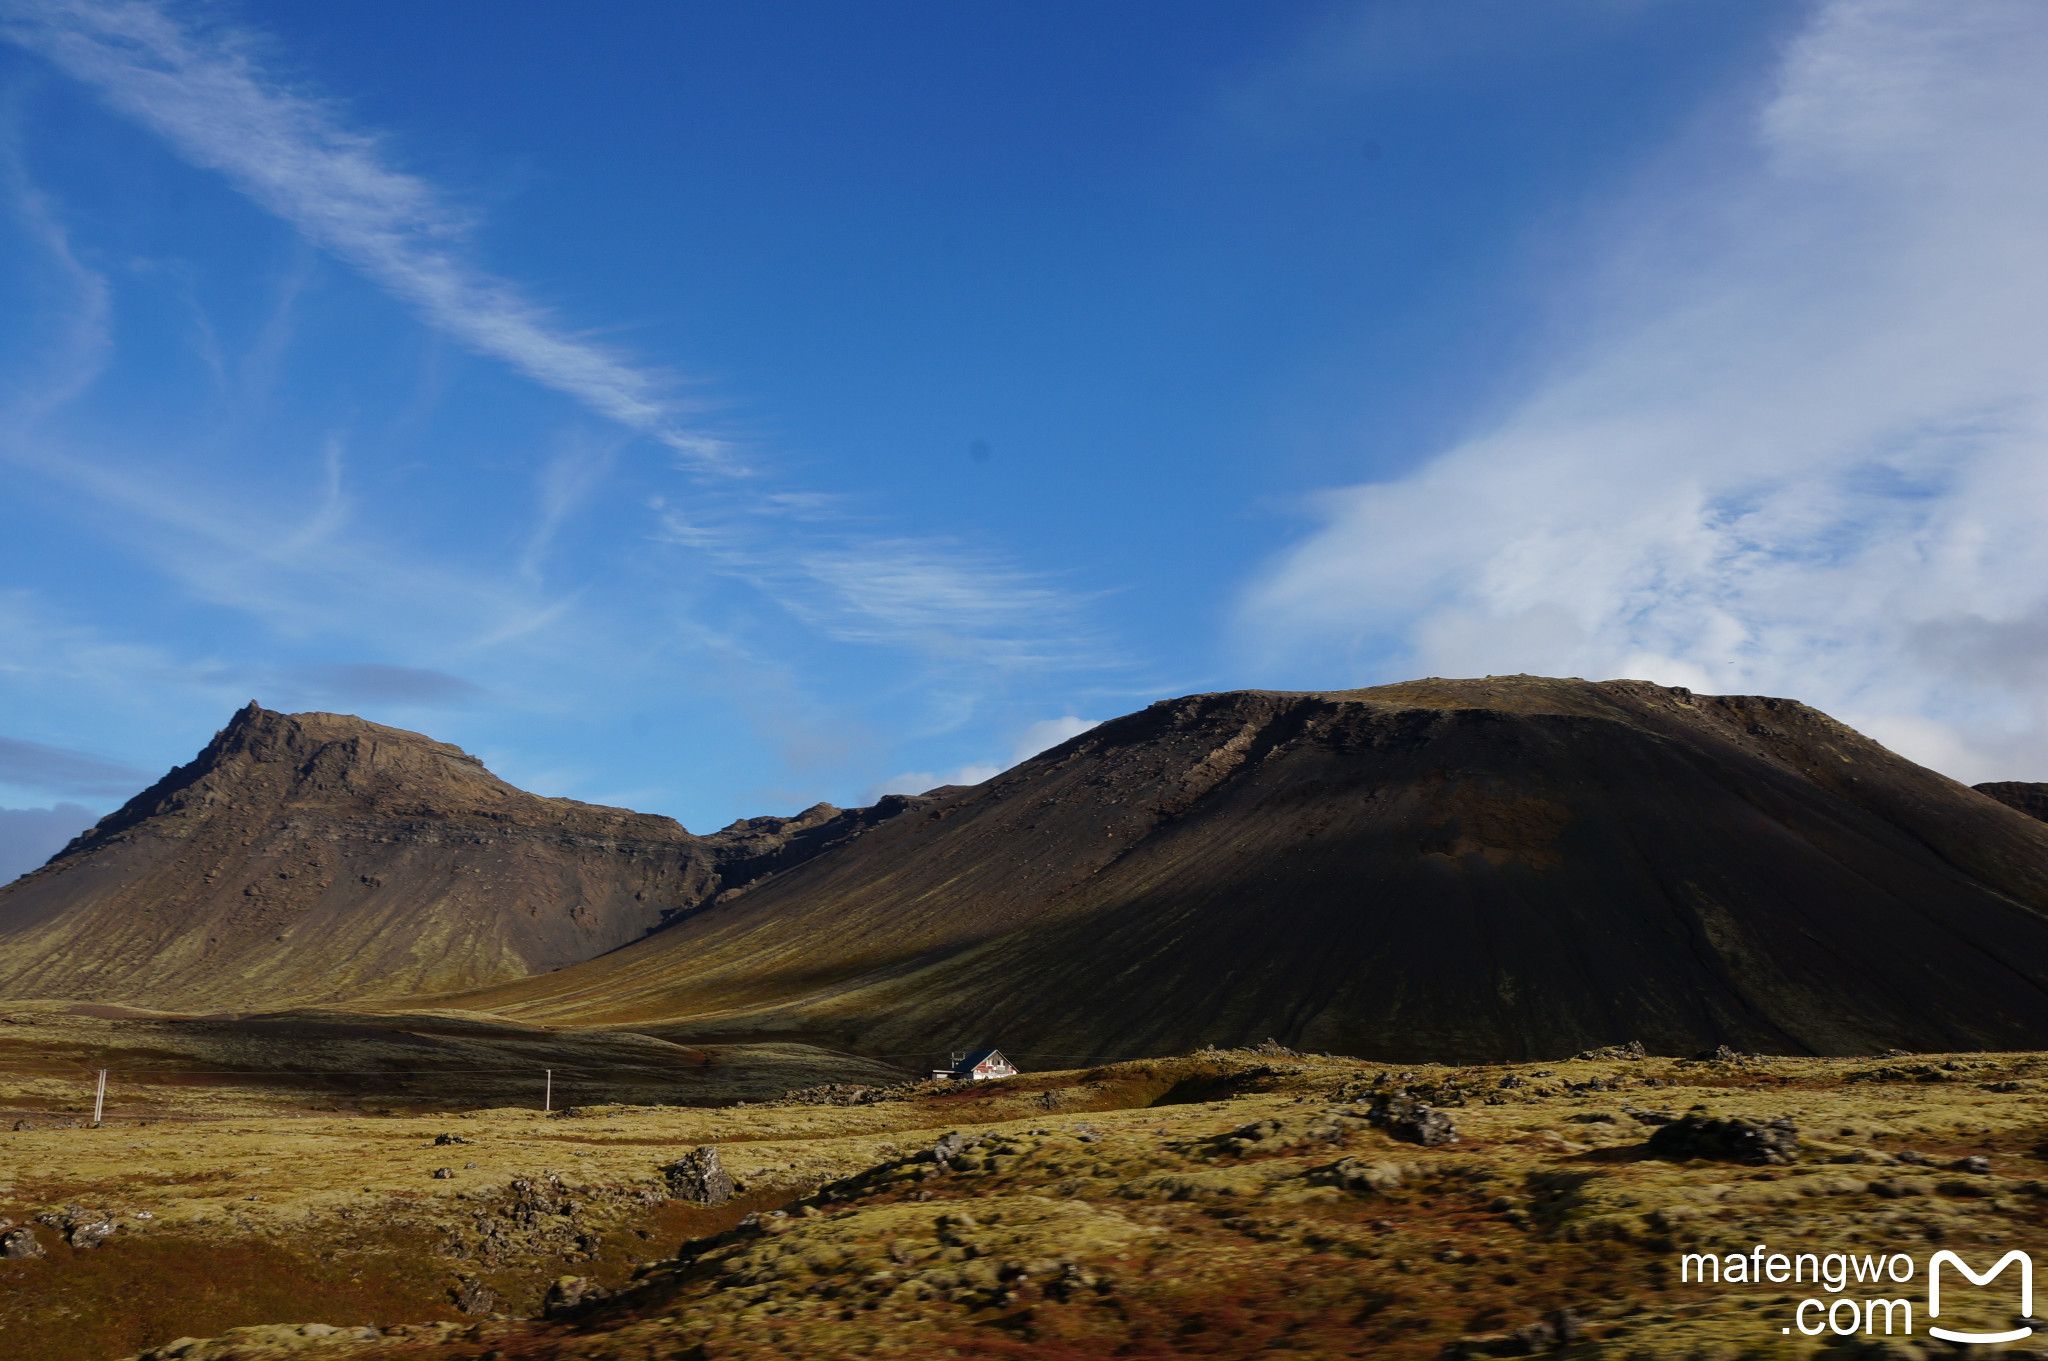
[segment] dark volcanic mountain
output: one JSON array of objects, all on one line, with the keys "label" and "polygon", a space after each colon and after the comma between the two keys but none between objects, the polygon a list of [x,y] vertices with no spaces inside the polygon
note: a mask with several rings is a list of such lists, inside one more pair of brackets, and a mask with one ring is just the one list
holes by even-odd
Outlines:
[{"label": "dark volcanic mountain", "polygon": [[1550,1056],[1638,1037],[1666,1054],[1722,1044],[1771,1053],[2048,1047],[2048,826],[1918,765],[1794,700],[1698,696],[1645,683],[1506,677],[1315,694],[1244,692],[1173,699],[1092,730],[989,781],[908,806],[852,839],[608,956],[465,1000],[533,1019],[628,1022],[675,1038],[786,1034],[894,1054],[990,1042],[1044,1064],[1277,1038],[1299,1047],[1409,1060],[1471,1061]]},{"label": "dark volcanic mountain", "polygon": [[1040,1064],[1259,1040],[1412,1061],[1542,1057],[1637,1037],[1668,1053],[1725,1044],[1772,1052],[2048,1047],[2048,826],[2024,813],[2037,785],[1965,789],[1791,700],[1703,697],[1646,684],[1503,677],[1319,694],[1235,693],[1170,700],[1096,729],[976,787],[740,823],[700,838],[668,819],[522,793],[457,748],[350,717],[243,710],[203,753],[0,894],[0,994],[229,1011],[326,1001],[389,1007],[428,996],[539,1020],[631,1024],[677,1040],[807,1039],[884,1054],[939,1052],[985,1039]]},{"label": "dark volcanic mountain", "polygon": [[2028,782],[1989,782],[1972,786],[1975,790],[2041,821],[2048,822],[2048,784]]},{"label": "dark volcanic mountain", "polygon": [[903,803],[851,814],[823,805],[797,817],[752,819],[713,837],[696,837],[668,818],[528,794],[493,776],[475,757],[421,735],[335,714],[277,714],[250,704],[200,754],[80,837],[43,868],[0,889],[0,996],[114,1001],[162,1008],[239,1010],[292,1002],[402,998],[519,978],[591,958],[642,936],[670,916],[843,840]]}]

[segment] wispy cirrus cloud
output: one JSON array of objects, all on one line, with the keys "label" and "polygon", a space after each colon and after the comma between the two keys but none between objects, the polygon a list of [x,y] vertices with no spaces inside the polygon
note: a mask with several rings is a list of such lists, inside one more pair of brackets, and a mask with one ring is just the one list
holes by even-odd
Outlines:
[{"label": "wispy cirrus cloud", "polygon": [[19,428],[81,396],[101,374],[111,347],[113,298],[105,278],[80,260],[69,232],[47,197],[31,181],[11,141],[0,142],[0,183],[25,252],[40,257],[31,292],[42,324],[0,363],[0,418]]},{"label": "wispy cirrus cloud", "polygon": [[2037,167],[2048,124],[2048,11],[2027,1],[1830,0],[1783,52],[1777,77],[1734,146],[1687,153],[1599,223],[1602,262],[1570,299],[1577,342],[1506,422],[1395,480],[1334,490],[1315,503],[1320,529],[1277,561],[1242,601],[1240,636],[1272,671],[1322,666],[1363,680],[1407,672],[1631,675],[1719,690],[1764,690],[1813,700],[1959,777],[2043,778],[2048,767],[2048,407],[2047,181]]},{"label": "wispy cirrus cloud", "polygon": [[[196,167],[279,219],[299,240],[247,269],[153,221],[150,258],[138,259],[96,182],[39,159],[47,129],[25,118],[14,132],[21,163],[1,179],[9,277],[39,279],[48,305],[0,332],[24,337],[18,393],[0,392],[0,460],[173,603],[208,608],[206,629],[152,637],[149,624],[52,581],[53,590],[0,599],[0,684],[12,701],[88,723],[96,705],[128,728],[108,742],[141,760],[176,759],[235,702],[358,709],[411,726],[415,709],[561,793],[596,773],[530,737],[531,719],[603,723],[612,713],[693,713],[772,754],[801,798],[846,794],[899,765],[952,765],[976,753],[890,757],[889,749],[993,721],[1043,676],[1128,671],[1062,574],[1025,571],[999,548],[909,526],[873,504],[793,486],[762,450],[743,465],[672,370],[592,339],[481,262],[463,198],[410,168],[338,100],[294,77],[290,59],[226,8],[174,0],[0,0],[0,36],[36,54]],[[581,407],[546,429],[463,429],[462,399],[437,378],[438,356],[460,347],[496,361]],[[106,418],[138,384],[183,401],[151,427]],[[360,290],[334,290],[328,255],[402,307],[362,306]],[[677,452],[689,478],[628,456],[649,438]],[[381,385],[366,406],[357,396],[367,372]]]},{"label": "wispy cirrus cloud", "polygon": [[244,685],[273,707],[315,703],[441,708],[471,704],[488,697],[485,688],[454,675],[430,668],[358,662],[354,663],[327,663],[243,671],[227,670],[207,674],[205,681],[227,687]]},{"label": "wispy cirrus cloud", "polygon": [[[377,133],[356,126],[336,101],[272,73],[262,35],[178,5],[147,0],[0,0],[0,34],[37,53],[166,140],[188,162],[217,172],[316,245],[349,263],[442,332],[578,402],[590,412],[688,455],[700,470],[744,472],[725,442],[693,425],[673,374],[589,341],[471,259],[465,245],[472,216],[428,179],[400,168]],[[707,481],[693,492],[690,519],[665,511],[663,538],[698,550],[712,571],[769,596],[793,617],[833,641],[896,646],[993,670],[1103,662],[1078,622],[1082,603],[1053,584],[939,536],[871,531],[834,497],[773,486],[771,477]],[[565,524],[615,463],[616,448],[572,436],[539,475],[535,521],[514,582],[501,585],[370,542],[352,519],[339,440],[329,439],[325,479],[294,534],[248,534],[250,515],[215,487],[187,496],[137,467],[118,467],[56,447],[41,459],[22,449],[45,472],[191,542],[165,559],[207,596],[281,620],[319,617],[321,595],[418,603],[444,595],[483,627],[466,630],[477,647],[558,618],[571,602],[546,588],[540,567]],[[106,282],[81,268],[75,271],[104,300]],[[44,234],[63,247],[62,228],[51,218]]]},{"label": "wispy cirrus cloud", "polygon": [[703,466],[734,470],[725,442],[691,424],[669,375],[577,335],[513,284],[478,267],[460,249],[470,218],[425,178],[397,169],[377,136],[351,126],[333,102],[288,84],[262,66],[257,38],[243,29],[176,18],[170,9],[138,0],[7,0],[0,8],[0,32],[98,91],[108,103],[153,128],[192,162],[222,173],[257,202],[409,304],[438,329],[580,403],[596,414],[661,442]]},{"label": "wispy cirrus cloud", "polygon": [[[1124,663],[1085,623],[1081,603],[1045,578],[943,538],[862,535],[818,499],[805,497],[764,507],[739,507],[714,515],[660,506],[662,533],[667,541],[697,551],[722,574],[744,582],[803,623],[838,642],[908,647],[930,658],[998,671],[1029,669],[1114,669]],[[772,533],[764,532],[760,520],[771,517],[781,522]]]},{"label": "wispy cirrus cloud", "polygon": [[129,765],[88,753],[40,743],[0,736],[0,784],[47,794],[93,797],[129,796],[149,784],[156,775]]}]

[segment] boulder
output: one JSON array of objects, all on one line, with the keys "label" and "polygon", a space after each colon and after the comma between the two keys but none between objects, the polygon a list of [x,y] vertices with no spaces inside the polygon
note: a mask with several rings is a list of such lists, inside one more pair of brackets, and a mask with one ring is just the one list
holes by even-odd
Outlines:
[{"label": "boulder", "polygon": [[1582,1051],[1575,1056],[1580,1060],[1639,1060],[1647,1057],[1647,1050],[1639,1039],[1624,1044],[1609,1046]]},{"label": "boulder", "polygon": [[116,1224],[111,1218],[103,1217],[78,1222],[69,1228],[66,1235],[67,1242],[76,1250],[84,1250],[97,1247],[115,1232]]},{"label": "boulder", "polygon": [[713,1146],[703,1146],[675,1161],[661,1171],[674,1197],[709,1205],[723,1204],[731,1198],[736,1188],[734,1179],[721,1165],[717,1148]]},{"label": "boulder", "polygon": [[557,1317],[575,1310],[582,1306],[608,1298],[609,1292],[586,1277],[576,1276],[561,1276],[551,1283],[543,1303],[543,1316]]},{"label": "boulder", "polygon": [[1378,1097],[1368,1115],[1369,1121],[1393,1137],[1431,1147],[1456,1142],[1458,1138],[1453,1122],[1447,1113],[1405,1096],[1394,1095]]},{"label": "boulder", "polygon": [[489,1315],[496,1306],[496,1294],[479,1282],[470,1278],[464,1278],[451,1293],[452,1301],[462,1313],[474,1316]]},{"label": "boulder", "polygon": [[1674,1160],[1701,1159],[1758,1164],[1788,1164],[1795,1161],[1799,1145],[1797,1130],[1788,1116],[1760,1123],[1740,1118],[1717,1119],[1693,1113],[1656,1129],[1646,1145],[1653,1155]]}]

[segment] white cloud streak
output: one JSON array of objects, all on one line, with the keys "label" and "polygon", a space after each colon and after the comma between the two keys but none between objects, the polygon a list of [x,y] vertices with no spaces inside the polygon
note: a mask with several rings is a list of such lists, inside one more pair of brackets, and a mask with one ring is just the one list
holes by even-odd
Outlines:
[{"label": "white cloud streak", "polygon": [[1315,505],[1321,526],[1246,591],[1238,629],[1264,669],[1297,678],[1310,666],[1363,680],[1409,672],[1633,675],[1721,691],[1763,690],[1805,698],[1962,778],[2048,778],[2048,340],[2048,180],[2038,168],[2048,122],[2048,11],[2027,1],[1833,0],[1793,42],[1739,152],[1682,157],[1608,214],[1603,265],[1580,290],[1577,346],[1504,424],[1397,479],[1331,491]]},{"label": "white cloud streak", "polygon": [[1021,762],[1100,725],[1101,720],[1088,720],[1069,715],[1062,717],[1037,721],[1027,726],[1013,746],[1012,757],[1013,763]]},{"label": "white cloud streak", "polygon": [[[437,328],[630,431],[660,440],[711,472],[743,473],[724,444],[688,425],[671,376],[587,341],[469,258],[468,216],[428,180],[398,168],[383,139],[354,125],[334,101],[273,74],[262,38],[183,6],[135,0],[0,0],[0,34],[40,55],[164,139],[186,160],[218,173],[314,244],[346,261]],[[353,516],[340,437],[330,439],[320,496],[295,533],[250,533],[249,524],[275,523],[227,487],[191,487],[181,468],[158,476],[161,450],[146,470],[23,434],[6,454],[143,526],[135,540],[202,597],[251,612],[287,634],[415,632],[442,640],[420,656],[437,665],[565,624],[580,601],[544,588],[543,571],[565,525],[611,468],[617,446],[575,437],[539,476],[537,515],[512,582],[379,543]],[[668,514],[666,540],[697,549],[713,572],[764,593],[800,622],[832,641],[900,647],[945,664],[958,705],[972,707],[962,676],[1101,664],[1078,624],[1076,603],[1046,583],[941,537],[863,532],[831,497],[768,489],[762,477],[701,482],[691,508],[697,529]],[[106,281],[70,261],[61,230],[24,181],[16,199],[95,301],[75,312],[93,344],[63,400],[83,392],[108,348]],[[52,404],[19,415],[24,430]],[[266,336],[289,334],[281,320]]]},{"label": "white cloud streak", "polygon": [[132,0],[7,0],[0,8],[0,32],[99,92],[108,103],[154,129],[191,161],[221,173],[257,202],[409,304],[438,329],[628,429],[650,436],[703,466],[732,469],[722,441],[687,426],[668,377],[564,330],[560,322],[509,283],[478,268],[456,249],[469,226],[465,216],[426,180],[393,167],[379,139],[349,126],[333,104],[282,82],[257,63],[252,35],[233,28],[182,23],[161,7]]},{"label": "white cloud streak", "polygon": [[984,763],[967,765],[949,773],[937,773],[926,771],[903,773],[881,781],[868,791],[867,799],[870,803],[887,794],[921,794],[941,787],[978,785],[1002,772],[1000,767]]},{"label": "white cloud streak", "polygon": [[[815,498],[803,497],[709,518],[665,505],[659,510],[666,540],[699,552],[723,574],[758,590],[803,624],[841,643],[907,646],[936,661],[992,671],[1114,669],[1124,662],[1083,623],[1076,601],[1038,576],[942,539],[871,537],[845,531]],[[778,522],[771,533],[762,528],[766,517]]]},{"label": "white cloud streak", "polygon": [[0,184],[6,188],[15,220],[26,239],[23,243],[39,254],[47,267],[38,278],[44,309],[57,323],[38,330],[32,343],[34,356],[10,354],[7,374],[0,381],[0,417],[8,426],[25,425],[79,397],[100,377],[111,350],[112,293],[103,276],[81,263],[68,233],[46,197],[31,184],[10,139],[0,163]]},{"label": "white cloud streak", "polygon": [[[985,782],[1009,767],[984,762],[967,764],[950,773],[942,774],[929,771],[906,772],[881,781],[868,791],[869,802],[889,793],[917,794],[942,786],[970,786]],[[1014,742],[1010,765],[1018,764],[1046,750],[1099,725],[1101,720],[1085,720],[1072,715],[1030,723]]]}]

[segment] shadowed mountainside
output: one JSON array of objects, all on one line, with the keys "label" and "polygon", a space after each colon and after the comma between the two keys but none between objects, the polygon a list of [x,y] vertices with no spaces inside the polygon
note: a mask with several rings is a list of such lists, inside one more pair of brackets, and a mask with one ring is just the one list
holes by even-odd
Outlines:
[{"label": "shadowed mountainside", "polygon": [[198,755],[67,846],[43,868],[0,889],[0,996],[106,1000],[159,1008],[244,1010],[298,1002],[402,998],[522,977],[591,958],[644,935],[670,916],[852,836],[909,800],[847,813],[823,804],[793,818],[754,818],[713,837],[695,837],[669,818],[527,794],[492,775],[475,757],[421,735],[336,714],[278,714],[250,704]]},{"label": "shadowed mountainside", "polygon": [[523,793],[453,746],[345,716],[242,710],[203,752],[0,895],[0,994],[196,1011],[332,1005],[408,1010],[430,995],[543,1023],[628,1026],[675,1043],[798,1041],[874,1054],[928,1054],[987,1040],[1032,1065],[1279,1038],[1298,1047],[1415,1060],[1542,1058],[1632,1038],[1678,1053],[1720,1044],[1772,1053],[2048,1045],[2048,825],[1928,770],[1792,700],[1705,697],[1647,684],[1505,677],[1325,693],[1239,692],[1168,700],[1090,731],[979,786],[743,822],[700,838],[669,819]]},{"label": "shadowed mountainside", "polygon": [[1701,696],[1644,683],[1505,677],[1324,693],[1235,692],[1170,700],[1094,729],[989,781],[898,810],[858,838],[691,913],[649,939],[562,972],[472,994],[461,1003],[536,1019],[622,1023],[680,1040],[782,1034],[876,1052],[923,1051],[986,1039],[1018,1057],[1135,1055],[1276,1037],[1293,1046],[1406,1060],[1471,1061],[1550,1056],[1638,1037],[1666,1054],[1717,1045],[1779,1053],[2048,1046],[2048,828],[1791,700]]},{"label": "shadowed mountainside", "polygon": [[1972,786],[1975,790],[2041,821],[2048,822],[2048,784],[2028,782],[1989,782]]}]

